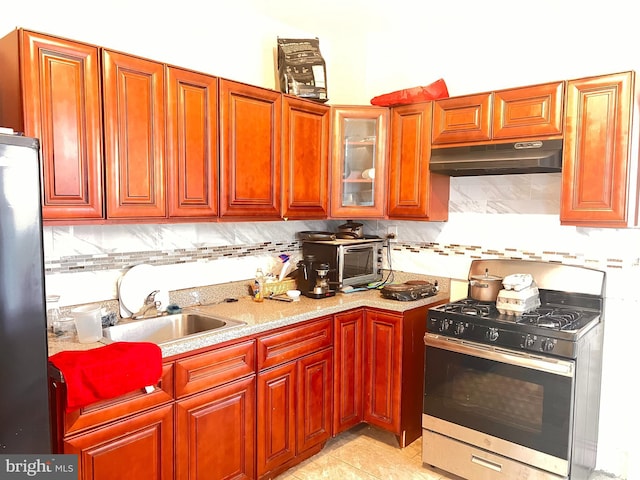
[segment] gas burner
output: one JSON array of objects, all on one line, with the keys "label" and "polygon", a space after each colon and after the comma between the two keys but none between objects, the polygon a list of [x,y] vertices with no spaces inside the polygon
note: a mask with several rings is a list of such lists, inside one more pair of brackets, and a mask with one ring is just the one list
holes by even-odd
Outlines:
[{"label": "gas burner", "polygon": [[545,307],[541,307],[531,312],[524,313],[517,323],[525,323],[545,328],[549,328],[559,330],[569,330],[582,317],[579,311],[561,308]]},{"label": "gas burner", "polygon": [[466,315],[471,315],[481,317],[486,317],[490,315],[495,306],[494,304],[481,302],[471,299],[465,299],[448,304],[443,306],[442,310],[449,313],[458,313]]}]

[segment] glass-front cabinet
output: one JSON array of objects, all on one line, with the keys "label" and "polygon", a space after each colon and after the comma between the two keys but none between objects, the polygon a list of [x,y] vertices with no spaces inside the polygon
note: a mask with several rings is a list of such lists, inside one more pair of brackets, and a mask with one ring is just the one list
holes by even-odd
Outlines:
[{"label": "glass-front cabinet", "polygon": [[331,216],[338,218],[383,218],[385,214],[385,201],[387,142],[387,127],[389,120],[389,110],[385,108],[366,107],[333,107],[333,131]]}]

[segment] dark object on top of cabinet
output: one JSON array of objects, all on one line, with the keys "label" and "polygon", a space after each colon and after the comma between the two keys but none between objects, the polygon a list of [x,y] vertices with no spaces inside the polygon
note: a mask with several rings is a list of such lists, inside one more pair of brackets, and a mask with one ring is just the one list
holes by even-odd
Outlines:
[{"label": "dark object on top of cabinet", "polygon": [[318,38],[310,39],[299,39],[277,38],[278,60],[278,69],[280,88],[281,92],[324,103],[328,100],[327,94],[326,69],[325,62],[320,52]]}]

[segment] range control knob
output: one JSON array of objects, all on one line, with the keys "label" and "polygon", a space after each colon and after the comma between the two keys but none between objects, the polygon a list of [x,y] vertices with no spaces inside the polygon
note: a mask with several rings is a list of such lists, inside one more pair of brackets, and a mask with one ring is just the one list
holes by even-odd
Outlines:
[{"label": "range control knob", "polygon": [[534,345],[536,340],[536,336],[529,334],[527,334],[523,339],[522,346],[526,348],[530,348]]},{"label": "range control knob", "polygon": [[498,339],[499,335],[499,332],[497,328],[489,328],[489,329],[486,335],[488,340],[492,342],[494,342]]},{"label": "range control knob", "polygon": [[454,334],[458,336],[463,334],[465,330],[465,324],[462,322],[458,322],[455,324],[454,333]]},{"label": "range control knob", "polygon": [[551,351],[554,349],[555,345],[555,341],[552,339],[543,339],[541,343],[542,350],[545,351]]},{"label": "range control knob", "polygon": [[440,332],[444,332],[447,330],[448,326],[448,322],[445,318],[445,320],[440,320],[438,328]]}]

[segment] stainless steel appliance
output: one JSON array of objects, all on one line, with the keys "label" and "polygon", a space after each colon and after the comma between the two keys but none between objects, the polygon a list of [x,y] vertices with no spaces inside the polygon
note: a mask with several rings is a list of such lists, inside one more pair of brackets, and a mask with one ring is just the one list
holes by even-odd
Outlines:
[{"label": "stainless steel appliance", "polygon": [[540,306],[519,315],[501,314],[494,303],[468,299],[431,308],[428,313],[425,341],[425,387],[423,409],[423,462],[466,478],[487,480],[525,478],[529,480],[587,479],[595,464],[597,445],[603,334],[604,272],[583,267],[531,261],[502,259],[472,261],[469,278],[487,270],[502,277],[518,274],[531,274],[539,291]]},{"label": "stainless steel appliance", "polygon": [[339,239],[331,241],[304,241],[302,247],[303,258],[309,255],[314,255],[316,264],[325,263],[329,265],[328,278],[329,285],[339,288],[347,286],[361,286],[382,280],[383,256],[384,240],[377,238],[375,239]]},{"label": "stainless steel appliance", "polygon": [[552,140],[534,140],[497,144],[493,143],[459,147],[433,148],[430,162],[430,170],[436,173],[454,176],[467,176],[542,173],[560,172],[562,168],[562,140],[556,139]]},{"label": "stainless steel appliance", "polygon": [[4,454],[34,454],[51,453],[47,378],[47,342],[40,193],[39,143],[37,139],[4,134],[0,134],[0,383],[2,391],[0,395],[0,452]]}]

